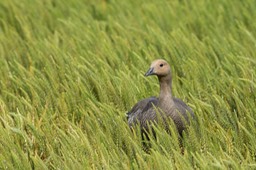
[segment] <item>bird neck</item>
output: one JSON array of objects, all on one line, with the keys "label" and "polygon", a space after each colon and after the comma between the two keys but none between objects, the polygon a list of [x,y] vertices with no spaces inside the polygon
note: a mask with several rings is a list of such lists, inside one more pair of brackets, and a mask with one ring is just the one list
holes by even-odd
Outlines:
[{"label": "bird neck", "polygon": [[172,100],[172,79],[171,75],[166,75],[168,76],[158,77],[160,85],[160,92],[159,97],[160,103],[163,102],[173,101]]}]

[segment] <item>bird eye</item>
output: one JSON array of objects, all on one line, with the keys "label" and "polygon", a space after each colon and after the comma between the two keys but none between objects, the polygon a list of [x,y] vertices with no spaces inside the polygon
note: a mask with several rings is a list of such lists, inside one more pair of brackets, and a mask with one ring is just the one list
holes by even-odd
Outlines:
[{"label": "bird eye", "polygon": [[163,64],[160,64],[160,67],[163,67]]}]

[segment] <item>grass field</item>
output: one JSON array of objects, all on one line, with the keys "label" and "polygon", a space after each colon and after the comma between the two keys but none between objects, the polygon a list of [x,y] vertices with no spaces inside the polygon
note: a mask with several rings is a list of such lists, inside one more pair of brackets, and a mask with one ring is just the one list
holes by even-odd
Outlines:
[{"label": "grass field", "polygon": [[[39,1],[27,0],[0,0],[0,137],[0,169],[146,169],[256,169],[256,9],[256,1],[248,0],[218,0],[214,1],[198,0],[148,0],[124,1],[110,0],[43,0]],[[150,155],[142,149],[139,133],[132,133],[127,125],[125,114],[138,100],[159,94],[157,77],[143,77],[153,59],[164,58],[171,64],[173,76],[173,95],[182,99],[191,106],[198,118],[198,129],[190,127],[190,134],[184,138],[184,154],[181,153],[176,136],[171,137],[162,130],[157,127],[157,140],[153,140]]]}]

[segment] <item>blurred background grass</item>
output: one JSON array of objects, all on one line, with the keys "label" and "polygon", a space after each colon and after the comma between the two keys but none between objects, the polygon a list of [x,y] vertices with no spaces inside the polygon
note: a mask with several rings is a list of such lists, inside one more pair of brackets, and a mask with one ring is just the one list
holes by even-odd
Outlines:
[{"label": "blurred background grass", "polygon": [[[206,1],[202,0],[193,1],[179,0],[118,1],[112,0],[71,0],[67,1],[53,0],[34,1],[30,0],[1,0],[0,5],[0,120],[0,165],[1,169],[175,169],[229,169],[245,169],[256,168],[256,115],[256,83],[255,79],[256,71],[256,21],[256,2],[249,0]],[[171,64],[173,75],[173,94],[184,100],[191,106],[198,117],[201,136],[191,135],[184,139],[184,156],[180,152],[177,140],[159,129],[157,141],[152,141],[152,151],[150,155],[142,150],[139,135],[131,132],[127,126],[125,114],[138,100],[158,94],[159,89],[157,78],[144,78],[144,74],[153,59],[164,58]]]}]

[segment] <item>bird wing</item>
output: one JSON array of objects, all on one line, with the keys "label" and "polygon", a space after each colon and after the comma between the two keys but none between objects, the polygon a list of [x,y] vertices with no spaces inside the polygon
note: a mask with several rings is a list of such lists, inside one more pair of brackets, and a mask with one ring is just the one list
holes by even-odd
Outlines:
[{"label": "bird wing", "polygon": [[[128,123],[130,127],[137,124],[139,120],[139,122],[143,122],[144,119],[150,119],[150,116],[152,120],[155,114],[153,105],[157,105],[158,101],[158,98],[154,97],[150,97],[142,100],[135,104],[131,110],[127,113],[127,117]],[[148,113],[152,113],[151,114],[151,115],[146,114]],[[153,116],[152,114],[153,113],[154,113]],[[145,116],[146,115],[148,116]]]},{"label": "bird wing", "polygon": [[187,121],[188,119],[188,113],[190,113],[190,115],[193,119],[195,117],[194,113],[190,107],[184,103],[181,99],[177,98],[175,98],[173,97],[174,102],[177,110],[184,116]]}]

